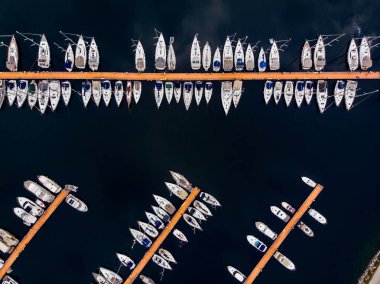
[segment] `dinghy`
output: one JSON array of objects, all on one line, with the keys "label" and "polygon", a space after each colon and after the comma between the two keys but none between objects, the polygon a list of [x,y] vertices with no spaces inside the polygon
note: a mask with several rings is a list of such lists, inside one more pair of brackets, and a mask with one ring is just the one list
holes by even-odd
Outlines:
[{"label": "dinghy", "polygon": [[94,38],[92,38],[91,41],[88,54],[88,62],[89,68],[93,71],[97,71],[99,66],[100,59],[98,47],[96,43]]},{"label": "dinghy", "polygon": [[201,52],[200,45],[198,39],[198,35],[197,33],[194,37],[192,44],[191,51],[191,66],[192,70],[199,70],[201,67]]},{"label": "dinghy", "polygon": [[206,72],[208,71],[211,65],[211,50],[210,46],[208,42],[207,41],[203,49],[202,56],[202,63],[203,67]]}]

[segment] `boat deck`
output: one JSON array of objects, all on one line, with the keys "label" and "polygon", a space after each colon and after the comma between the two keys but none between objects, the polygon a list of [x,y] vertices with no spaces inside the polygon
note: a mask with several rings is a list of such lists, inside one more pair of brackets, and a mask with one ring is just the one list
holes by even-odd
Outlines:
[{"label": "boat deck", "polygon": [[323,189],[323,186],[318,184],[313,190],[307,198],[296,212],[292,217],[285,227],[278,236],[277,238],[269,248],[247,278],[243,284],[250,284],[254,281],[277,250],[302,217],[309,208],[310,206],[320,193]]},{"label": "boat deck", "polygon": [[144,255],[144,256],[123,284],[131,284],[138,276],[156,252],[172,230],[173,230],[176,225],[186,211],[188,207],[189,207],[200,192],[200,188],[194,187],[190,195],[186,199],[167,225],[149,249]]}]

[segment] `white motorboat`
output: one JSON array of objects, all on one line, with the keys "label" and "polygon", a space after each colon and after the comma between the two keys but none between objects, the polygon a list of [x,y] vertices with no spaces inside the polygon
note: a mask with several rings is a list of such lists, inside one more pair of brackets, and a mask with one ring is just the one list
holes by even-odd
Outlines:
[{"label": "white motorboat", "polygon": [[295,87],[295,99],[297,107],[300,108],[302,104],[305,94],[305,85],[304,81],[297,81]]},{"label": "white motorboat", "polygon": [[187,238],[184,234],[184,233],[177,229],[174,229],[173,231],[173,235],[182,242],[188,243],[188,239]]},{"label": "white motorboat", "polygon": [[196,81],[195,83],[194,94],[197,106],[199,106],[200,103],[203,95],[203,86],[201,81]]},{"label": "white motorboat", "polygon": [[191,192],[193,188],[192,189],[192,184],[182,175],[176,172],[172,171],[170,171],[170,173],[172,177],[177,185],[183,188],[189,192]]},{"label": "white motorboat", "polygon": [[187,198],[188,194],[186,191],[179,186],[175,184],[167,182],[165,182],[166,187],[168,188],[171,193],[175,195],[182,200],[185,200]]},{"label": "white motorboat", "polygon": [[39,46],[38,55],[37,65],[42,68],[46,69],[50,67],[51,56],[50,52],[50,48],[45,35],[43,34],[41,38]]},{"label": "white motorboat", "polygon": [[197,209],[203,214],[207,216],[213,216],[211,212],[207,206],[203,203],[197,200],[196,199],[193,203],[194,207]]},{"label": "white motorboat", "polygon": [[132,102],[132,95],[133,97],[132,91],[133,93],[132,87],[132,83],[131,81],[127,81],[126,90],[125,94],[128,107],[129,108]]},{"label": "white motorboat", "polygon": [[301,229],[301,231],[305,233],[307,236],[312,237],[314,236],[314,232],[304,223],[301,221],[300,220],[297,224],[297,227]]},{"label": "white motorboat", "polygon": [[163,229],[165,226],[161,219],[155,215],[149,212],[145,212],[146,216],[148,220],[155,228],[159,229]]},{"label": "white motorboat", "polygon": [[142,90],[142,86],[141,81],[134,81],[133,84],[133,97],[136,104],[139,102],[141,96]]},{"label": "white motorboat", "polygon": [[371,57],[371,53],[369,44],[368,39],[367,37],[363,37],[361,41],[360,47],[359,50],[360,65],[361,69],[365,71],[369,69],[373,64]]},{"label": "white motorboat", "polygon": [[188,110],[190,106],[192,100],[193,94],[193,83],[191,82],[185,82],[183,85],[183,97],[186,110]]},{"label": "white motorboat", "polygon": [[6,66],[8,70],[13,72],[18,70],[19,54],[18,47],[15,36],[13,35],[12,35],[8,48],[7,57]]},{"label": "white motorboat", "polygon": [[232,71],[234,62],[233,54],[233,50],[231,41],[228,35],[227,37],[224,45],[223,52],[223,70],[226,71]]},{"label": "white motorboat", "polygon": [[179,103],[181,97],[182,89],[181,83],[178,81],[177,80],[174,84],[174,96],[177,103]]},{"label": "white motorboat", "polygon": [[155,56],[155,68],[158,70],[164,70],[166,66],[166,44],[162,33],[161,32],[156,43]]},{"label": "white motorboat", "polygon": [[89,68],[93,71],[97,71],[99,67],[100,59],[99,50],[94,38],[92,38],[90,44],[88,54],[88,64]]},{"label": "white motorboat", "polygon": [[30,226],[36,222],[37,220],[38,219],[34,216],[30,214],[23,209],[18,207],[14,207],[13,210],[16,216],[20,218],[23,222],[25,225]]},{"label": "white motorboat", "polygon": [[53,193],[58,194],[62,189],[62,187],[55,182],[55,181],[48,177],[43,175],[38,175],[37,178],[40,183],[46,188],[48,189]]},{"label": "white motorboat", "polygon": [[116,273],[108,269],[101,267],[99,269],[101,274],[104,276],[109,283],[110,284],[121,284],[123,281],[123,279]]},{"label": "white motorboat", "polygon": [[135,240],[141,245],[146,248],[148,248],[152,245],[152,241],[150,240],[148,236],[147,236],[143,233],[139,231],[132,228],[129,228],[130,231]]},{"label": "white motorboat", "polygon": [[249,71],[253,71],[254,69],[255,61],[253,51],[251,44],[248,44],[248,46],[246,50],[245,58],[246,70]]},{"label": "white motorboat", "polygon": [[41,114],[44,114],[48,106],[49,98],[49,83],[47,80],[43,80],[38,82],[38,103]]},{"label": "white motorboat", "polygon": [[3,229],[0,229],[0,251],[4,253],[5,255],[6,253],[10,254],[12,253],[19,242],[17,238],[16,238],[11,234],[7,231]]},{"label": "white motorboat", "polygon": [[138,224],[140,228],[144,231],[144,233],[153,238],[156,238],[158,235],[159,234],[156,228],[153,226],[147,223],[140,221],[138,221]]},{"label": "white motorboat", "polygon": [[324,112],[327,104],[328,92],[327,85],[327,81],[323,80],[318,80],[317,85],[317,89],[316,94],[318,106],[321,114]]},{"label": "white motorboat", "polygon": [[24,185],[25,189],[26,189],[32,193],[40,199],[45,202],[50,203],[55,199],[54,195],[49,192],[49,191],[33,181],[28,180],[24,182]]},{"label": "white motorboat", "polygon": [[205,95],[206,103],[208,104],[211,99],[213,92],[213,83],[211,82],[206,82],[205,85]]},{"label": "white motorboat", "polygon": [[173,83],[171,82],[165,82],[165,96],[167,100],[167,101],[169,105],[173,97],[174,90]]},{"label": "white motorboat", "polygon": [[215,72],[219,72],[221,67],[221,55],[219,47],[217,47],[214,53],[213,60],[213,71]]},{"label": "white motorboat", "polygon": [[288,222],[290,218],[289,215],[288,215],[282,210],[276,206],[270,206],[270,209],[272,213],[280,219],[285,222]]},{"label": "white motorboat", "polygon": [[67,71],[71,72],[73,70],[74,64],[75,59],[73,50],[71,44],[69,44],[66,50],[65,55],[65,59],[64,66]]},{"label": "white motorboat", "polygon": [[201,52],[200,45],[198,39],[198,35],[197,33],[194,37],[192,44],[190,57],[191,61],[191,66],[192,70],[199,70],[201,67]]},{"label": "white motorboat", "polygon": [[313,82],[311,81],[306,81],[305,88],[305,98],[307,105],[309,105],[313,96],[314,91]]},{"label": "white motorboat", "polygon": [[210,205],[214,207],[220,207],[221,205],[219,201],[214,197],[210,194],[203,192],[201,192],[200,195],[199,195],[202,200]]},{"label": "white motorboat", "polygon": [[191,216],[186,213],[184,213],[182,217],[183,217],[183,218],[186,222],[189,225],[195,229],[201,230],[202,232],[202,228],[201,227],[195,218]]},{"label": "white motorboat", "polygon": [[320,71],[323,70],[326,64],[326,55],[324,42],[323,37],[321,34],[318,38],[316,45],[314,49],[314,68],[316,71]]},{"label": "white motorboat", "polygon": [[133,270],[135,268],[135,264],[133,260],[129,257],[126,255],[118,253],[116,253],[117,257],[123,266],[124,266],[129,270]]},{"label": "white motorboat", "polygon": [[170,215],[163,209],[159,207],[155,206],[152,205],[152,208],[155,214],[162,220],[166,223],[168,223],[170,220]]},{"label": "white motorboat", "polygon": [[269,59],[269,66],[270,70],[279,70],[280,68],[280,59],[279,50],[276,41],[273,39],[272,45],[270,50]]},{"label": "white motorboat", "polygon": [[36,217],[40,217],[45,211],[38,205],[34,202],[27,198],[23,197],[17,197],[17,203],[25,210],[30,214]]},{"label": "white motorboat", "polygon": [[146,68],[146,61],[145,52],[143,47],[141,41],[138,41],[136,46],[135,53],[135,68],[136,68],[138,72],[144,72]]},{"label": "white motorboat", "polygon": [[102,97],[104,102],[106,106],[107,108],[109,104],[112,97],[112,89],[111,84],[109,80],[106,80],[101,82],[101,97]]},{"label": "white motorboat", "polygon": [[308,40],[306,40],[303,47],[301,57],[301,65],[303,70],[308,70],[312,68],[313,61],[312,60],[312,52],[311,47]]},{"label": "white motorboat", "polygon": [[123,85],[121,81],[116,81],[114,88],[114,94],[115,100],[117,104],[117,105],[119,108],[122,101],[124,94]]},{"label": "white motorboat", "polygon": [[152,261],[159,266],[164,269],[171,270],[172,270],[172,268],[169,263],[169,262],[159,255],[155,254],[154,254],[152,258]]},{"label": "white motorboat", "polygon": [[78,43],[77,41],[75,52],[75,66],[79,69],[85,69],[87,61],[87,52],[85,42],[83,38],[83,36],[79,36]]},{"label": "white motorboat", "polygon": [[271,239],[274,240],[276,239],[278,235],[274,232],[265,224],[261,222],[257,221],[256,223],[255,221],[255,225],[258,230]]},{"label": "white motorboat", "polygon": [[355,71],[358,69],[359,65],[359,52],[354,38],[352,38],[350,43],[347,55],[347,60],[350,72],[351,71]]},{"label": "white motorboat", "polygon": [[309,215],[314,218],[314,219],[320,223],[325,225],[327,224],[327,220],[324,216],[314,209],[310,208],[308,211]]},{"label": "white motorboat", "polygon": [[9,106],[11,106],[13,105],[15,100],[16,100],[17,92],[17,84],[16,80],[10,80],[6,82],[6,92]]},{"label": "white motorboat", "polygon": [[28,89],[28,81],[26,80],[19,80],[17,83],[17,100],[16,98],[18,108],[21,108],[23,105],[27,97]]},{"label": "white motorboat", "polygon": [[139,277],[141,281],[145,284],[155,284],[155,282],[150,278],[144,275],[140,274]]},{"label": "white motorboat", "polygon": [[344,96],[346,85],[345,81],[341,80],[337,80],[334,90],[334,97],[335,103],[337,107],[339,106]]},{"label": "white motorboat", "polygon": [[69,81],[63,81],[61,85],[61,92],[62,96],[65,106],[68,106],[71,96],[72,91],[71,84]]},{"label": "white motorboat", "polygon": [[283,266],[292,271],[296,270],[295,269],[295,266],[287,257],[280,253],[281,252],[276,251],[273,256],[273,257],[280,262]]},{"label": "white motorboat", "polygon": [[244,61],[245,59],[243,46],[240,39],[239,38],[235,49],[234,60],[235,70],[238,71],[243,71],[244,69],[245,62]]},{"label": "white motorboat", "polygon": [[96,273],[92,273],[93,277],[96,282],[96,283],[101,284],[109,284],[109,283],[106,278],[101,275]]},{"label": "white motorboat", "polygon": [[164,90],[162,81],[156,81],[154,90],[155,100],[158,108],[159,108],[162,102],[162,101],[164,94]]},{"label": "white motorboat", "polygon": [[33,80],[29,83],[28,88],[28,104],[31,110],[32,109],[34,108],[36,104],[38,99],[37,90],[38,89],[35,80]]},{"label": "white motorboat", "polygon": [[258,68],[259,72],[264,72],[266,69],[267,64],[266,61],[266,57],[264,49],[261,47],[258,58]]},{"label": "white motorboat", "polygon": [[279,81],[276,81],[275,85],[274,86],[273,94],[276,105],[278,104],[281,98],[283,90],[283,82]]},{"label": "white motorboat", "polygon": [[72,207],[81,212],[87,212],[88,210],[88,206],[81,200],[75,196],[71,195],[73,194],[68,194],[65,199],[66,203],[70,205]]},{"label": "white motorboat", "polygon": [[241,283],[243,283],[246,279],[247,277],[238,270],[235,268],[231,266],[227,266],[228,272],[237,280]]},{"label": "white motorboat", "polygon": [[290,104],[293,98],[294,92],[293,82],[291,81],[286,81],[284,89],[284,97],[287,108]]},{"label": "white motorboat", "polygon": [[201,212],[195,208],[191,207],[188,207],[188,211],[190,215],[194,217],[200,221],[207,221],[206,217]]},{"label": "white motorboat", "polygon": [[293,214],[295,213],[296,209],[286,202],[281,202],[282,207],[288,211]]},{"label": "white motorboat", "polygon": [[349,80],[348,79],[346,86],[344,94],[345,102],[346,109],[349,110],[352,108],[356,94],[357,86],[358,85],[357,81]]},{"label": "white motorboat", "polygon": [[176,210],[176,209],[172,203],[168,200],[160,196],[153,194],[153,196],[158,205],[168,213],[171,215],[173,215]]},{"label": "white motorboat", "polygon": [[317,185],[318,184],[309,178],[304,176],[301,177],[301,178],[304,183],[313,188],[315,188]]},{"label": "white motorboat", "polygon": [[243,92],[243,81],[241,80],[234,80],[233,85],[233,94],[232,98],[235,109],[238,105]]},{"label": "white motorboat", "polygon": [[176,57],[175,52],[173,47],[174,37],[171,37],[170,40],[168,51],[168,58],[167,56],[168,64],[168,70],[170,71],[174,71],[176,68]]},{"label": "white motorboat", "polygon": [[88,81],[84,81],[86,82],[82,82],[82,98],[85,109],[86,108],[91,98],[92,91],[91,88],[91,83]]},{"label": "white motorboat", "polygon": [[211,48],[208,42],[207,41],[203,49],[202,56],[202,63],[203,67],[206,72],[208,71],[211,65],[212,58],[211,55]]},{"label": "white motorboat", "polygon": [[168,250],[161,248],[158,251],[159,255],[163,258],[169,262],[176,263],[177,263],[174,257]]},{"label": "white motorboat", "polygon": [[50,105],[53,112],[57,109],[61,96],[61,90],[60,81],[58,80],[51,80],[49,83],[49,95]]},{"label": "white motorboat", "polygon": [[267,250],[267,246],[261,241],[257,238],[252,235],[247,235],[247,239],[250,244],[254,247],[261,252],[265,252]]},{"label": "white motorboat", "polygon": [[233,87],[233,86],[231,81],[224,81],[222,82],[221,91],[221,99],[224,111],[227,117],[232,101]]}]

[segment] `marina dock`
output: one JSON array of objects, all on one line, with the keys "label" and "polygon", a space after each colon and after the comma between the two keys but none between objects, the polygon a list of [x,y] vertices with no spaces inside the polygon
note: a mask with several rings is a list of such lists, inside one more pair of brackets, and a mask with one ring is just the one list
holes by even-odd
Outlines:
[{"label": "marina dock", "polygon": [[170,221],[152,245],[138,264],[123,284],[132,284],[156,252],[160,247],[171,231],[172,231],[187,209],[192,203],[200,192],[200,188],[194,187],[190,195],[186,199]]},{"label": "marina dock", "polygon": [[300,219],[309,208],[311,204],[312,204],[323,189],[322,185],[318,184],[289,221],[273,243],[252,271],[250,275],[245,280],[244,284],[251,284],[257,277],[264,268],[273,255],[278,249],[283,242],[299,221]]},{"label": "marina dock", "polygon": [[72,80],[93,80],[97,79],[112,80],[151,81],[210,81],[245,80],[247,81],[252,80],[320,80],[318,79],[332,80],[347,79],[356,80],[360,79],[365,80],[380,80],[380,72],[372,72],[360,71],[358,72],[245,72],[211,73],[149,73],[105,72],[0,72],[0,79],[34,79],[38,80],[47,79]]},{"label": "marina dock", "polygon": [[5,262],[3,267],[0,270],[0,279],[2,279],[9,269],[13,264],[28,244],[53,213],[66,197],[71,190],[65,187],[56,197],[54,200],[46,210],[45,212],[36,222],[10,255]]}]

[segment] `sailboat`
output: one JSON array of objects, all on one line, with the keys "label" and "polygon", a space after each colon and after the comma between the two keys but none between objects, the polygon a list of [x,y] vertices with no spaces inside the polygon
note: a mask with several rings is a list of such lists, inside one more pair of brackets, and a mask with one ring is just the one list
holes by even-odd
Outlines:
[{"label": "sailboat", "polygon": [[132,102],[132,83],[131,81],[127,81],[126,92],[126,94],[125,92],[128,107],[130,107],[130,105]]},{"label": "sailboat", "polygon": [[272,45],[270,50],[269,59],[269,67],[271,71],[279,70],[280,66],[280,60],[279,49],[278,49],[276,41],[273,38],[272,41]]},{"label": "sailboat", "polygon": [[85,42],[82,35],[80,35],[78,41],[76,45],[75,56],[75,66],[79,69],[85,69],[87,60],[87,52]]},{"label": "sailboat", "polygon": [[305,98],[307,105],[309,105],[313,96],[314,91],[313,82],[311,81],[306,81],[305,88]]},{"label": "sailboat", "polygon": [[185,82],[183,86],[183,97],[186,110],[188,110],[190,106],[192,100],[193,92],[193,83],[191,82]]},{"label": "sailboat", "polygon": [[164,94],[163,85],[162,81],[156,81],[154,91],[155,98],[158,109],[159,108],[161,104]]},{"label": "sailboat", "polygon": [[94,38],[92,38],[90,44],[88,55],[88,62],[89,68],[93,71],[97,71],[99,66],[100,59],[98,47],[96,43]]},{"label": "sailboat", "polygon": [[373,61],[372,63],[370,48],[367,37],[363,37],[361,41],[360,48],[359,47],[360,59],[360,65],[361,69],[365,71],[372,67]]},{"label": "sailboat", "polygon": [[259,54],[258,61],[258,68],[259,72],[264,72],[266,69],[267,64],[266,63],[266,57],[264,49],[261,47]]},{"label": "sailboat", "polygon": [[66,50],[65,55],[65,59],[64,66],[66,70],[70,72],[72,71],[74,66],[74,62],[75,58],[74,57],[74,53],[71,44],[69,44]]},{"label": "sailboat", "polygon": [[9,107],[13,105],[17,95],[17,84],[16,80],[8,80],[6,84],[6,92],[8,100]]},{"label": "sailboat", "polygon": [[[273,88],[274,86],[272,81],[268,80],[267,80],[264,86],[264,98],[265,104],[268,104],[273,93]],[[280,97],[281,95],[282,89],[281,91],[280,89]]]},{"label": "sailboat", "polygon": [[222,82],[221,91],[221,99],[224,111],[225,111],[226,116],[227,116],[231,105],[232,99],[233,86],[231,81],[224,81]]},{"label": "sailboat", "polygon": [[55,111],[58,106],[60,100],[61,94],[61,90],[60,81],[58,80],[51,80],[49,83],[49,95],[50,105],[53,112]]},{"label": "sailboat", "polygon": [[43,34],[40,41],[38,53],[38,66],[42,68],[46,69],[50,67],[51,56],[50,52],[50,48],[45,35]]},{"label": "sailboat", "polygon": [[233,58],[233,51],[231,41],[229,37],[230,36],[227,36],[223,50],[223,70],[226,71],[231,71],[233,68],[233,63],[234,65]]},{"label": "sailboat", "polygon": [[195,85],[194,93],[197,106],[199,106],[200,103],[203,95],[203,86],[201,81],[197,81],[196,80]]},{"label": "sailboat", "polygon": [[205,95],[206,103],[208,104],[211,99],[213,92],[213,83],[211,82],[206,82],[205,85]]},{"label": "sailboat", "polygon": [[310,45],[308,40],[306,40],[303,47],[301,57],[301,65],[303,70],[308,70],[311,68],[312,68],[313,61],[312,60],[312,53]]},{"label": "sailboat", "polygon": [[173,83],[171,82],[165,82],[165,95],[168,103],[169,105],[173,97]]},{"label": "sailboat", "polygon": [[61,92],[62,96],[65,106],[68,106],[71,96],[72,89],[71,88],[71,83],[68,81],[63,81],[61,85]]},{"label": "sailboat", "polygon": [[164,38],[162,33],[159,34],[158,40],[156,44],[155,55],[155,68],[158,70],[164,70],[166,66],[166,46]]},{"label": "sailboat", "polygon": [[253,71],[254,69],[254,63],[255,65],[253,50],[251,44],[248,44],[248,45],[245,56],[246,70],[249,71]]},{"label": "sailboat", "polygon": [[359,54],[357,46],[354,38],[352,38],[350,43],[347,55],[347,60],[350,71],[355,71],[358,69],[359,65]]},{"label": "sailboat", "polygon": [[323,114],[327,104],[327,92],[328,94],[327,85],[327,81],[323,80],[318,80],[317,85],[317,89],[316,94],[318,106],[321,114]]},{"label": "sailboat", "polygon": [[201,67],[201,52],[200,45],[198,39],[198,35],[197,33],[194,37],[192,44],[191,51],[191,68],[194,70],[199,70]]},{"label": "sailboat", "polygon": [[215,72],[219,72],[221,67],[221,55],[219,47],[217,47],[214,54],[213,61],[213,71]]},{"label": "sailboat", "polygon": [[19,56],[18,47],[15,36],[13,35],[12,35],[8,49],[7,57],[6,66],[9,71],[17,71],[18,67]]},{"label": "sailboat", "polygon": [[42,115],[43,114],[44,114],[47,108],[49,100],[49,84],[47,80],[43,80],[38,82],[38,99],[39,109]]},{"label": "sailboat", "polygon": [[234,107],[237,108],[238,105],[242,94],[242,89],[243,81],[241,80],[235,80],[233,84],[233,97],[232,95]]},{"label": "sailboat", "polygon": [[28,86],[28,104],[31,110],[36,105],[37,101],[37,85],[35,81],[33,79],[30,84]]},{"label": "sailboat", "polygon": [[276,105],[278,104],[281,98],[283,90],[282,91],[283,87],[283,82],[279,81],[277,81],[274,86],[274,89],[273,94]]},{"label": "sailboat", "polygon": [[244,67],[244,53],[243,46],[241,42],[241,38],[240,40],[239,38],[235,49],[234,62],[236,72],[237,71],[243,71]]},{"label": "sailboat", "polygon": [[294,92],[293,82],[291,81],[286,81],[284,89],[284,96],[285,102],[287,107],[289,107],[290,103],[291,102],[293,98]]},{"label": "sailboat", "polygon": [[347,110],[350,110],[352,107],[356,94],[357,85],[358,85],[357,81],[348,80],[346,86],[344,95],[345,99],[345,105]]},{"label": "sailboat", "polygon": [[114,89],[114,93],[115,99],[116,102],[118,107],[120,107],[121,102],[123,98],[123,93],[124,93],[123,89],[123,85],[121,81],[116,81]]},{"label": "sailboat", "polygon": [[324,42],[323,37],[321,34],[318,38],[314,51],[314,67],[316,71],[322,71],[326,64],[326,55]]},{"label": "sailboat", "polygon": [[304,98],[305,92],[305,85],[304,81],[298,81],[296,82],[295,91],[295,100],[298,108],[300,108]]},{"label": "sailboat", "polygon": [[102,97],[104,102],[106,106],[107,108],[109,104],[112,97],[112,89],[111,84],[109,80],[105,80],[101,82],[101,97]]},{"label": "sailboat", "polygon": [[101,90],[101,84],[99,80],[93,80],[92,83],[92,97],[97,107],[99,107],[100,101],[102,97]]},{"label": "sailboat", "polygon": [[337,107],[339,106],[343,98],[345,93],[346,83],[342,80],[337,80],[334,90],[334,97],[335,103]]},{"label": "sailboat", "polygon": [[142,90],[142,86],[141,81],[134,81],[133,84],[133,94],[134,100],[136,104],[139,102],[141,95]]},{"label": "sailboat", "polygon": [[207,41],[203,49],[202,56],[202,63],[203,67],[206,72],[208,71],[211,65],[211,50],[210,46],[208,42]]},{"label": "sailboat", "polygon": [[21,108],[25,101],[27,97],[28,89],[28,81],[26,80],[19,80],[17,84],[17,104],[18,108]]},{"label": "sailboat", "polygon": [[146,61],[145,52],[143,47],[141,41],[138,41],[136,46],[135,53],[135,67],[138,72],[144,72],[146,68]]},{"label": "sailboat", "polygon": [[176,81],[174,84],[174,96],[177,103],[179,103],[181,96],[182,91],[181,84],[179,81]]},{"label": "sailboat", "polygon": [[0,110],[2,106],[6,96],[6,93],[5,80],[0,80]]},{"label": "sailboat", "polygon": [[92,90],[91,89],[91,83],[88,81],[84,81],[86,82],[82,82],[82,94],[81,92],[83,103],[84,103],[84,107],[86,108],[88,104],[90,99],[91,99]]},{"label": "sailboat", "polygon": [[175,37],[171,37],[170,39],[168,53],[168,70],[170,71],[174,71],[176,68],[176,57],[173,46],[174,38]]}]

